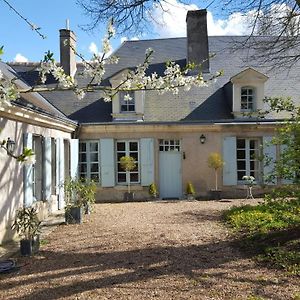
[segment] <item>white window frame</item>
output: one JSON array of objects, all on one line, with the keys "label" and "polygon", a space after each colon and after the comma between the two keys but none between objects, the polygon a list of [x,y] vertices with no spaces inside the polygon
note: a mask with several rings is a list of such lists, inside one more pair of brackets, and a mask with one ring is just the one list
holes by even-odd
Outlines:
[{"label": "white window frame", "polygon": [[[236,169],[237,174],[237,178],[238,184],[243,184],[244,182],[242,179],[243,176],[252,176],[255,177],[256,182],[260,182],[261,180],[262,169],[262,165],[259,159],[257,158],[261,156],[261,147],[262,142],[260,138],[251,137],[247,138],[241,137],[237,137],[237,144],[236,148],[237,158],[237,171]],[[239,140],[244,140],[245,142],[245,147],[243,148],[239,147]],[[245,169],[240,169],[239,166],[239,162],[243,162],[241,161],[245,161]],[[242,151],[246,152],[245,153],[245,158],[240,158],[238,152]],[[254,141],[257,146],[253,149],[254,148],[250,148],[250,141]],[[251,155],[250,151],[254,151],[255,155],[255,157],[251,157]],[[251,166],[251,162],[254,162],[254,168],[252,168]],[[245,173],[241,176],[239,176],[239,172],[243,172]],[[255,168],[256,164],[257,168]]]},{"label": "white window frame", "polygon": [[[254,87],[250,86],[242,86],[241,89],[241,99],[240,97],[241,105],[241,111],[254,111],[255,109],[256,95],[256,91]],[[243,95],[243,91],[247,92]],[[243,106],[243,105],[245,105],[244,109]],[[243,102],[243,98],[245,99]],[[252,99],[251,101],[249,100]]]},{"label": "white window frame", "polygon": [[[134,113],[136,112],[135,93],[134,91],[120,91],[119,93],[119,97],[120,113]],[[129,100],[125,100],[124,97],[127,95],[128,95],[133,99]],[[133,107],[133,110],[130,110],[130,107]],[[127,109],[122,109],[125,107]]]},{"label": "white window frame", "polygon": [[[35,161],[32,165],[32,189],[33,201],[38,201],[42,200],[43,196],[43,167],[44,169],[43,162],[43,157],[44,153],[43,149],[44,145],[43,137],[40,135],[33,135],[32,145],[32,149],[35,155]],[[40,195],[37,195],[37,182],[39,178],[39,183]],[[40,149],[36,149],[36,140],[38,139],[40,143]],[[37,171],[37,166],[39,169],[39,174]]]},{"label": "white window frame", "polygon": [[[100,184],[100,179],[101,181],[100,174],[100,144],[99,140],[80,140],[79,143],[79,177],[84,179],[93,180],[96,184]],[[98,172],[94,172],[91,170],[92,166],[92,164],[95,164],[98,163]],[[91,144],[94,143],[98,145],[97,151],[91,151]],[[91,154],[94,154],[97,153],[97,161],[91,161]],[[86,172],[82,172],[81,167],[81,166],[85,164],[86,164]],[[81,158],[81,154],[85,154],[86,156],[86,161],[82,161]],[[85,151],[82,151],[81,145],[86,144]],[[91,176],[94,175],[98,175],[98,180],[96,180]]]},{"label": "white window frame", "polygon": [[177,139],[160,139],[159,142],[159,151],[161,152],[176,151],[180,152],[181,150],[181,140]]},{"label": "white window frame", "polygon": [[[131,185],[140,184],[141,180],[140,167],[140,141],[138,140],[116,140],[115,145],[115,150],[116,154],[115,158],[116,164],[116,183],[119,185],[126,185],[130,182]],[[121,153],[126,154],[121,156],[132,156],[129,154],[133,153],[137,153],[138,155],[138,160],[134,162],[138,165],[137,171],[120,171],[118,170],[118,166],[120,162],[118,159],[118,153]],[[137,150],[135,151],[130,151],[129,146],[131,142],[133,143],[137,143]],[[131,173],[138,174],[138,181],[130,181],[130,174],[133,174]],[[126,174],[126,182],[122,181],[123,182],[119,182],[118,174]],[[118,143],[125,143],[125,151],[121,150],[118,150]]]}]

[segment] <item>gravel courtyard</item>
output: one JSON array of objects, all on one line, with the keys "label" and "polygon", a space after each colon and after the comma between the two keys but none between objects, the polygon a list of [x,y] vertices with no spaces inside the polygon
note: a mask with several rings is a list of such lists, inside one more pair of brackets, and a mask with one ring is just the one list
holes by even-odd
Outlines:
[{"label": "gravel courtyard", "polygon": [[221,211],[231,206],[247,202],[238,200],[224,202],[202,201],[151,202],[110,204],[96,204],[94,213],[86,218],[82,225],[60,225],[47,238],[38,255],[32,258],[18,258],[18,263],[21,267],[18,272],[0,275],[0,299],[142,299],[252,299],[300,299],[299,278],[289,277],[278,271],[271,271],[256,265],[251,259],[241,255],[231,244],[229,231],[220,223]]}]

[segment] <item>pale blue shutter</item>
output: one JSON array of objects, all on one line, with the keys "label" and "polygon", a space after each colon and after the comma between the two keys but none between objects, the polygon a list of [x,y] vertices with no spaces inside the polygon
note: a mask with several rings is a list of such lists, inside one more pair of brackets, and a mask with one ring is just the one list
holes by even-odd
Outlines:
[{"label": "pale blue shutter", "polygon": [[55,185],[56,186],[55,191],[57,196],[59,193],[59,165],[60,161],[59,163],[60,145],[59,138],[57,138],[55,139],[56,155],[56,178],[55,176],[56,180]]},{"label": "pale blue shutter", "polygon": [[[23,183],[24,201],[24,205],[25,207],[29,207],[32,205],[33,201],[33,168],[32,164],[28,165],[24,163],[23,179]],[[32,149],[33,147],[33,135],[30,133],[25,133],[23,137],[23,142],[24,148]]]},{"label": "pale blue shutter", "polygon": [[47,201],[49,201],[51,197],[51,192],[52,176],[51,169],[52,163],[51,144],[51,137],[44,137],[44,143],[43,152],[44,150],[43,157],[43,176],[42,180],[43,184],[43,199]]},{"label": "pale blue shutter", "polygon": [[225,137],[223,141],[223,159],[225,163],[223,169],[223,185],[237,185],[237,168],[236,147],[236,137]]},{"label": "pale blue shutter", "polygon": [[65,203],[64,202],[64,176],[65,172],[64,167],[65,169],[64,156],[64,142],[63,138],[58,138],[59,150],[58,154],[59,160],[59,164],[58,173],[59,177],[58,186],[59,191],[58,194],[59,199],[58,204],[58,208],[60,209],[64,208]]},{"label": "pale blue shutter", "polygon": [[101,183],[102,187],[114,187],[115,185],[115,161],[114,144],[114,140],[109,138],[104,138],[106,139],[100,139],[100,163]]},{"label": "pale blue shutter", "polygon": [[142,138],[140,141],[140,151],[141,181],[141,185],[144,186],[148,186],[152,183],[154,182],[154,139],[150,138]]},{"label": "pale blue shutter", "polygon": [[[272,174],[275,166],[276,156],[276,145],[271,144],[273,136],[266,136],[264,137],[263,138],[263,154],[265,158],[263,171],[265,179],[266,178]],[[275,178],[276,179],[272,179],[272,182],[269,181],[265,183],[271,185],[276,185],[277,183],[277,179]],[[266,161],[266,159],[269,160],[267,165],[265,165]]]},{"label": "pale blue shutter", "polygon": [[78,177],[78,169],[79,151],[79,140],[77,139],[71,139],[70,144],[70,175],[72,179],[74,179]]}]

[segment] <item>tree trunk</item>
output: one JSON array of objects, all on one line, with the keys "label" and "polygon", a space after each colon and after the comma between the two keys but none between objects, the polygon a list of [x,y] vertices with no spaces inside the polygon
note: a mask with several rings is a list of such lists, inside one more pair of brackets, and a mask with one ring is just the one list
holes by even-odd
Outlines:
[{"label": "tree trunk", "polygon": [[215,189],[217,192],[218,188],[218,177],[217,168],[215,171],[215,180],[216,184]]}]

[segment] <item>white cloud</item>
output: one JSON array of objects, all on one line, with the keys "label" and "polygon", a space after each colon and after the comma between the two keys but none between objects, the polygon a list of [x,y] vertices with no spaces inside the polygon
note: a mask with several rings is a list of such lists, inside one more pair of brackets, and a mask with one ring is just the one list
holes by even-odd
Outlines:
[{"label": "white cloud", "polygon": [[19,53],[17,53],[14,59],[14,62],[28,62],[28,58],[26,58],[26,57]]},{"label": "white cloud", "polygon": [[89,49],[90,53],[95,54],[99,53],[98,52],[98,48],[97,45],[93,42],[91,42],[89,46]]},{"label": "white cloud", "polygon": [[[163,2],[161,6],[156,6],[153,10],[152,17],[153,15],[153,25],[156,32],[159,36],[164,38],[169,37],[175,37],[186,36],[186,15],[188,10],[193,10],[200,9],[195,4],[187,5],[181,3],[176,0],[170,0],[167,2]],[[250,11],[246,16],[240,13],[233,13],[226,19],[214,19],[212,14],[209,10],[207,14],[208,34],[211,35],[245,35],[250,33],[251,29],[249,19],[253,18],[253,12]]]}]

